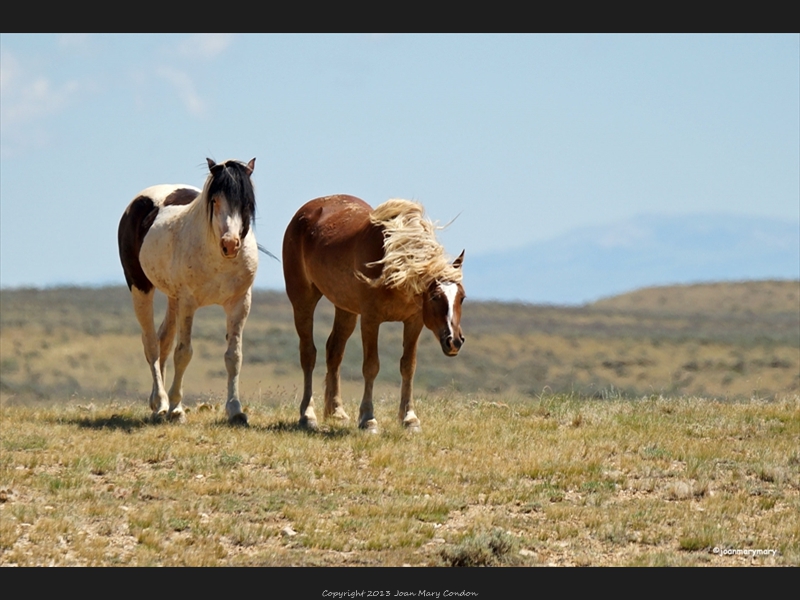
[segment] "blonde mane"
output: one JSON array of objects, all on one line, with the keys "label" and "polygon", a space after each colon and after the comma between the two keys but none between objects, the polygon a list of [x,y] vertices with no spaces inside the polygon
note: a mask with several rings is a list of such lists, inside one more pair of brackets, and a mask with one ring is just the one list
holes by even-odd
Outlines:
[{"label": "blonde mane", "polygon": [[436,239],[435,232],[439,227],[424,216],[424,208],[419,203],[400,199],[391,199],[375,208],[370,216],[371,223],[384,227],[384,258],[367,266],[383,265],[383,271],[380,277],[369,281],[373,286],[384,285],[390,288],[405,288],[415,294],[423,293],[433,280],[461,283],[462,279],[461,270],[452,266],[443,248]]}]

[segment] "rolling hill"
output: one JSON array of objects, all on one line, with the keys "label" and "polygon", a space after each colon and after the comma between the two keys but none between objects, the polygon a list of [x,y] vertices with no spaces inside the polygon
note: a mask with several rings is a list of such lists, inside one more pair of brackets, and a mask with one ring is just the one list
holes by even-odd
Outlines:
[{"label": "rolling hill", "polygon": [[[720,398],[775,397],[800,391],[800,281],[763,281],[649,288],[577,307],[466,301],[462,322],[467,342],[456,359],[445,358],[430,332],[422,334],[415,385],[418,396],[447,389],[468,394],[519,394],[535,396],[546,390],[583,396],[699,395]],[[151,385],[127,288],[113,287],[0,290],[0,394],[5,402],[51,401],[122,398],[144,400]],[[295,404],[302,379],[290,305],[284,293],[257,291],[244,335],[244,362],[241,385],[244,398]],[[223,361],[225,322],[221,307],[198,310],[193,333],[194,356],[184,384],[189,402],[220,398],[224,394],[226,373]],[[381,395],[394,396],[398,393],[402,327],[395,322],[383,325],[380,338],[381,370],[377,383]],[[358,333],[349,342],[342,369],[345,402],[357,405],[361,392],[361,348]],[[317,313],[315,335],[320,352],[315,373],[317,395],[322,392],[324,344],[332,322],[333,308],[323,300]],[[163,297],[157,305],[157,319],[163,314]]]}]

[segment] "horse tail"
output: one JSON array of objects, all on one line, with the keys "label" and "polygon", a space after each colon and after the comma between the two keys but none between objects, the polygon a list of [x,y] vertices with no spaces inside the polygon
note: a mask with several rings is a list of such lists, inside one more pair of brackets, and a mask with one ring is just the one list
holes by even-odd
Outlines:
[{"label": "horse tail", "polygon": [[263,246],[259,243],[257,245],[258,250],[263,253],[271,257],[280,263],[281,262],[279,258],[275,255],[269,251]]},{"label": "horse tail", "polygon": [[154,286],[142,269],[139,255],[144,238],[152,225],[158,213],[158,207],[152,198],[145,196],[138,196],[127,207],[120,221],[118,229],[118,243],[120,257],[127,285],[131,291],[133,286],[145,293],[149,293]]}]

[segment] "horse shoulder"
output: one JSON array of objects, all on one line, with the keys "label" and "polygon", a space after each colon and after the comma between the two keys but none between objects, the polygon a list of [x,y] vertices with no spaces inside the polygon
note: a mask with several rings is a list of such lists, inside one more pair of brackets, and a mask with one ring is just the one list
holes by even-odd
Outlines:
[{"label": "horse shoulder", "polygon": [[383,227],[368,222],[359,233],[355,244],[354,261],[354,268],[363,276],[373,280],[378,279],[381,275],[383,271],[383,265],[379,263],[384,257],[384,232]]}]

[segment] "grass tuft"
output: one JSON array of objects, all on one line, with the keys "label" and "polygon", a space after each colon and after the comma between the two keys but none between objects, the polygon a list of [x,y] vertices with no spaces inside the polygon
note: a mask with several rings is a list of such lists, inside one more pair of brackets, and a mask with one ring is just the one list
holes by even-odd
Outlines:
[{"label": "grass tuft", "polygon": [[441,551],[441,557],[447,566],[461,567],[494,566],[512,563],[512,554],[517,546],[516,540],[507,533],[499,529],[495,529],[489,533],[483,532],[465,538],[452,548],[448,547]]}]

